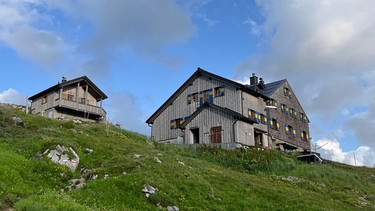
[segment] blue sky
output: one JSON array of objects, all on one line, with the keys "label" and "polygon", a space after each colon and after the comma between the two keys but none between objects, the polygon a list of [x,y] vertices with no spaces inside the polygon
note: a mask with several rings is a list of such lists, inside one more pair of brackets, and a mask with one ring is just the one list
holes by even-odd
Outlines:
[{"label": "blue sky", "polygon": [[375,1],[369,0],[282,1],[218,0],[165,0],[151,1],[129,0],[124,1],[110,0],[0,0],[0,61],[1,65],[0,102],[7,103],[26,104],[26,98],[56,84],[64,75],[68,80],[85,74],[110,97],[104,103],[110,122],[120,123],[123,128],[149,135],[151,130],[144,122],[198,67],[241,83],[249,83],[249,76],[254,72],[266,82],[287,78],[311,121],[310,128],[313,143],[324,158],[355,165],[375,166],[375,59],[375,18],[372,10],[375,6]]}]

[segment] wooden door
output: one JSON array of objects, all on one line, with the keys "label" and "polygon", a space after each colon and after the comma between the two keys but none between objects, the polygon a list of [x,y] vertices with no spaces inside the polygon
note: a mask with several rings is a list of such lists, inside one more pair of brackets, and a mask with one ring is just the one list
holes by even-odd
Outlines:
[{"label": "wooden door", "polygon": [[210,131],[211,144],[212,143],[222,143],[221,133],[222,131],[222,127],[220,126],[216,126],[218,127],[212,127]]}]

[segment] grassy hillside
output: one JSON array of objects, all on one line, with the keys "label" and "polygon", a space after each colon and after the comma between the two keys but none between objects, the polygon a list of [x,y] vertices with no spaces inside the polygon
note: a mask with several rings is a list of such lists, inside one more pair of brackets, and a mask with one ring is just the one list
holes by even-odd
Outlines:
[{"label": "grassy hillside", "polygon": [[[164,210],[176,206],[181,210],[361,210],[375,210],[375,168],[370,168],[349,166],[335,163],[322,165],[313,165],[297,162],[295,154],[288,154],[278,151],[254,148],[243,150],[227,151],[211,147],[185,148],[155,143],[147,137],[111,126],[91,124],[76,124],[71,121],[61,121],[25,114],[16,109],[0,107],[0,210]],[[69,168],[55,164],[43,154],[46,150],[55,148],[58,144],[74,149],[80,157],[79,169],[73,173]],[[70,179],[86,178],[86,185],[81,188],[72,187],[69,191]],[[146,197],[142,191],[145,183],[157,188],[156,193]],[[8,119],[14,115],[20,117],[24,123],[24,127],[14,126]],[[88,173],[82,176],[80,172],[81,167],[87,169]],[[88,180],[93,175],[99,176],[94,180]]]}]

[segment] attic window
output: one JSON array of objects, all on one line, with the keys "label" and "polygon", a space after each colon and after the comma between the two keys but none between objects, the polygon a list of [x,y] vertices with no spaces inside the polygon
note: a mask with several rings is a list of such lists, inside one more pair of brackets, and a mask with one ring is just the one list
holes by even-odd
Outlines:
[{"label": "attic window", "polygon": [[225,90],[224,85],[220,85],[222,86],[216,87],[215,86],[214,91],[215,97],[219,97],[224,96],[224,92]]},{"label": "attic window", "polygon": [[290,89],[285,86],[284,87],[284,96],[286,96],[290,98],[292,98],[292,93]]}]

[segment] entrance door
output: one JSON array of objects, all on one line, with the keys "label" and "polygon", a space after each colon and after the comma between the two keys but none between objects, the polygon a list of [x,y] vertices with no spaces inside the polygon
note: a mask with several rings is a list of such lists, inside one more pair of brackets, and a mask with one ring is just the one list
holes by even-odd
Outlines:
[{"label": "entrance door", "polygon": [[216,126],[218,127],[212,127],[210,131],[211,144],[212,143],[222,143],[221,135],[222,129],[222,127],[220,126]]},{"label": "entrance door", "polygon": [[191,134],[192,143],[195,144],[199,144],[199,128],[195,128],[190,130]]},{"label": "entrance door", "polygon": [[262,137],[262,133],[258,132],[254,132],[254,136],[255,146],[262,146],[263,144]]}]

